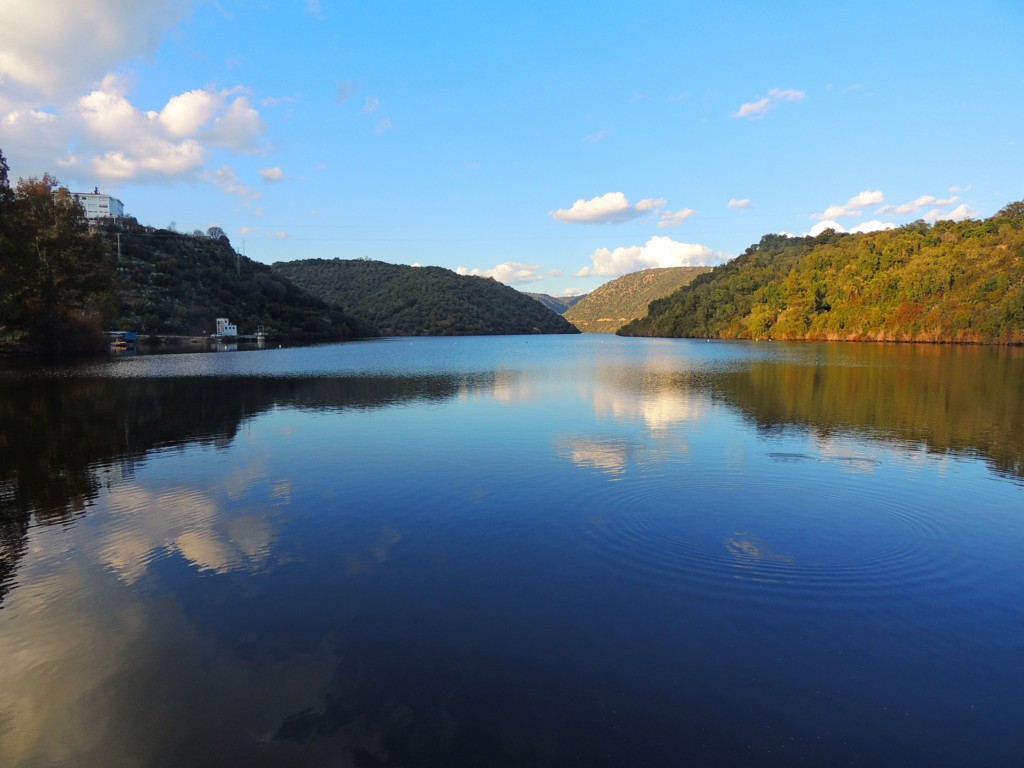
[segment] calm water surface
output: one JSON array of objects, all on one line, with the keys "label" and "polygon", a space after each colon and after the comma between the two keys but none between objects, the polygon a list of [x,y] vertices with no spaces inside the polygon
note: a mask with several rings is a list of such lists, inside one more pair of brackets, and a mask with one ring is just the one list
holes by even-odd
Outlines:
[{"label": "calm water surface", "polygon": [[390,340],[285,350],[143,357],[48,368],[0,361],[0,762],[28,766],[430,766],[676,766],[688,764],[1024,765],[1024,350],[906,346],[715,343],[586,336]]}]

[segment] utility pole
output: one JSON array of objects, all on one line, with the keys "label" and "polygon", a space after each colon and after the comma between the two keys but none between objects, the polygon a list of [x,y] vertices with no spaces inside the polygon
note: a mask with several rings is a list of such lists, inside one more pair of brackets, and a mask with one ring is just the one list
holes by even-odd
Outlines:
[{"label": "utility pole", "polygon": [[117,243],[117,261],[120,265],[122,256],[121,251],[121,246],[120,231],[116,233]]}]

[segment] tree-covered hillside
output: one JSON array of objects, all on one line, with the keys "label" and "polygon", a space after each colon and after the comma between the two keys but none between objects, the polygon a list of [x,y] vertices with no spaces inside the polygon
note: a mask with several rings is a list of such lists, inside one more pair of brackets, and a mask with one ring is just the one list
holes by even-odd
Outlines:
[{"label": "tree-covered hillside", "polygon": [[266,266],[237,255],[225,236],[187,235],[141,226],[132,219],[89,223],[78,200],[53,177],[21,179],[13,189],[8,180],[8,167],[0,151],[0,348],[19,351],[76,352],[102,349],[106,343],[105,330],[120,329],[159,334],[205,335],[213,332],[215,317],[228,317],[244,332],[255,332],[259,325],[271,336],[310,339],[345,339],[369,332],[345,314],[296,287]]},{"label": "tree-covered hillside", "polygon": [[325,301],[335,305],[387,336],[420,335],[481,335],[555,333],[578,333],[577,329],[560,316],[524,294],[491,279],[460,275],[440,267],[413,267],[368,260],[311,259],[276,263],[272,266],[277,272]]},{"label": "tree-covered hillside", "polygon": [[675,267],[643,270],[625,275],[601,286],[565,312],[566,318],[584,332],[613,333],[626,322],[644,316],[651,302],[669,295],[701,274],[710,271],[710,267]]},{"label": "tree-covered hillside", "polygon": [[99,348],[103,342],[103,327],[117,314],[117,299],[114,287],[114,263],[101,238],[89,230],[80,206],[73,196],[52,177],[22,179],[12,188],[8,179],[8,167],[0,151],[0,347],[57,351],[81,351]]},{"label": "tree-covered hillside", "polygon": [[211,334],[217,317],[227,317],[244,333],[254,333],[260,325],[270,336],[308,339],[341,339],[370,335],[372,331],[334,307],[311,295],[265,265],[239,255],[224,236],[216,237],[189,235],[137,226],[130,222],[111,225],[100,230],[115,255],[120,241],[120,256],[117,260],[118,290],[121,300],[120,318],[115,322],[121,327],[147,333]]},{"label": "tree-covered hillside", "polygon": [[897,229],[865,234],[838,234],[829,230],[814,238],[767,235],[734,260],[694,280],[692,284],[651,305],[648,315],[621,328],[620,335],[650,336],[991,343],[1024,344],[1024,201],[1010,204],[988,220],[940,221],[932,225],[919,221]]}]

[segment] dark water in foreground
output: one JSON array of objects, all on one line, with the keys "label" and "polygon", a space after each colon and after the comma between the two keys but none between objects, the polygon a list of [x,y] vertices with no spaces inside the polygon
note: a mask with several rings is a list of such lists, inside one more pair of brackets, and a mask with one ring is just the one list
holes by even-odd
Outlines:
[{"label": "dark water in foreground", "polygon": [[858,345],[735,344],[584,336],[393,340],[289,350],[135,358],[57,369],[0,368],[0,765],[676,766],[686,764],[1024,765],[1024,350]]}]

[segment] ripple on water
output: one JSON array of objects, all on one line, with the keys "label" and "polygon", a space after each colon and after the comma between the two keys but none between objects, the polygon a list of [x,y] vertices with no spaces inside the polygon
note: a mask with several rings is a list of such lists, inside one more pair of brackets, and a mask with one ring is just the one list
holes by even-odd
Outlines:
[{"label": "ripple on water", "polygon": [[[928,595],[947,588],[958,566],[943,513],[937,513],[926,503],[908,504],[906,494],[894,494],[885,482],[855,475],[878,467],[878,461],[860,456],[819,458],[791,453],[784,462],[813,463],[815,471],[752,476],[739,481],[727,472],[697,477],[692,473],[646,478],[641,482],[622,482],[606,489],[599,510],[586,519],[592,554],[612,570],[649,585],[680,590],[719,600],[747,600],[771,590],[775,601],[812,602],[872,600],[884,595]],[[956,573],[958,585],[965,586],[963,573]]]}]

